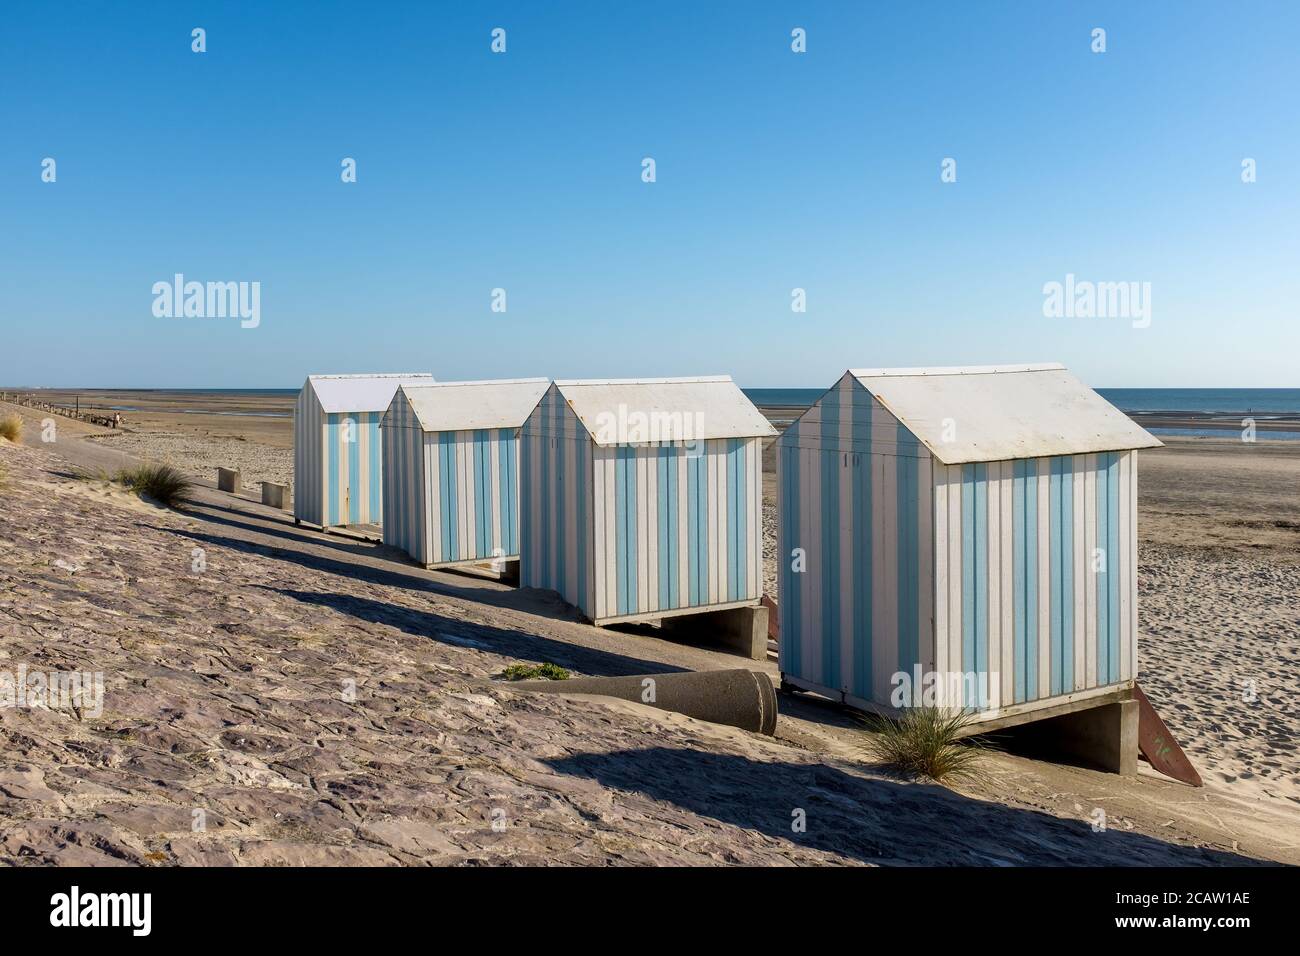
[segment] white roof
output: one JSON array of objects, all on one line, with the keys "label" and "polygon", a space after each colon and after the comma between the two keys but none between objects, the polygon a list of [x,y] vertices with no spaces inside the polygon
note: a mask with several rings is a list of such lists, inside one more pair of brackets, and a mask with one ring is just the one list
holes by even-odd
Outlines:
[{"label": "white roof", "polygon": [[431,384],[434,378],[428,373],[381,373],[376,374],[322,375],[309,375],[308,384],[315,392],[324,412],[333,413],[383,411],[387,409],[398,387],[405,384]]},{"label": "white roof", "polygon": [[849,371],[945,465],[1156,447],[1163,444],[1057,363],[1032,365],[901,369],[854,369]]},{"label": "white roof", "polygon": [[554,384],[599,446],[647,442],[668,442],[775,436],[777,432],[727,375],[711,377],[604,380],[559,380]]},{"label": "white roof", "polygon": [[428,432],[520,427],[546,392],[550,381],[545,378],[457,382],[445,382],[423,385],[403,385],[402,389],[424,431]]}]

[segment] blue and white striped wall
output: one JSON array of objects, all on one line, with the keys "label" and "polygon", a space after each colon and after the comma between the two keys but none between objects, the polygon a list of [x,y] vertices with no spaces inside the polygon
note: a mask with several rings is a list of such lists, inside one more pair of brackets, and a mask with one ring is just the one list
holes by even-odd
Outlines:
[{"label": "blue and white striped wall", "polygon": [[[983,710],[958,687],[959,700],[940,694],[938,704],[963,707],[990,718],[1008,710],[1132,680],[1136,672],[1136,464],[1132,451],[947,466],[938,460],[852,376],[846,376],[778,439],[778,555],[781,671],[796,682],[878,709],[891,710],[894,673],[988,673],[997,696]],[[793,570],[799,548],[806,571]]]},{"label": "blue and white striped wall", "polygon": [[594,619],[593,457],[596,445],[554,385],[550,387],[521,429],[519,455],[521,482],[520,513],[520,585],[553,590]]},{"label": "blue and white striped wall", "polygon": [[384,447],[384,543],[403,549],[416,561],[431,567],[517,557],[519,553],[519,490],[517,429],[505,428],[424,432],[402,389],[398,390],[383,421]]},{"label": "blue and white striped wall", "polygon": [[761,438],[716,439],[697,443],[598,446],[553,386],[522,429],[520,457],[523,486],[521,505],[521,584],[553,589],[599,624],[757,602],[761,595]]},{"label": "blue and white striped wall", "polygon": [[778,439],[778,560],[781,672],[832,691],[887,704],[895,671],[911,671],[916,662],[929,670],[934,651],[928,628],[933,611],[932,462],[929,452],[850,376],[846,376]]},{"label": "blue and white striped wall", "polygon": [[379,522],[382,517],[382,469],[379,424],[380,412],[325,413],[310,388],[305,387],[300,394],[295,409],[295,462],[293,496],[295,518],[324,526],[354,525]]},{"label": "blue and white striped wall", "polygon": [[993,709],[1000,710],[1132,681],[1137,674],[1136,497],[1136,453],[1125,451],[937,467],[935,477],[936,612],[934,621],[936,670],[997,671],[999,695]]}]

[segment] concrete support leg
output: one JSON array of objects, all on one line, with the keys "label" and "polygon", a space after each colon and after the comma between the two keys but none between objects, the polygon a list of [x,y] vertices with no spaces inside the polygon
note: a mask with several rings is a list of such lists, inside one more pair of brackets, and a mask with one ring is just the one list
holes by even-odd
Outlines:
[{"label": "concrete support leg", "polygon": [[1120,774],[1133,774],[1137,772],[1138,748],[1138,703],[1134,700],[1127,700],[1086,709],[1045,721],[1043,730],[1050,729],[1052,742],[1062,750],[1101,769]]},{"label": "concrete support leg", "polygon": [[518,587],[520,579],[520,560],[516,558],[502,561],[502,569],[500,573],[499,580],[504,583]]},{"label": "concrete support leg", "polygon": [[768,626],[768,608],[760,607],[743,607],[665,618],[662,623],[664,628],[675,635],[690,633],[730,649],[751,660],[765,660],[767,656]]}]

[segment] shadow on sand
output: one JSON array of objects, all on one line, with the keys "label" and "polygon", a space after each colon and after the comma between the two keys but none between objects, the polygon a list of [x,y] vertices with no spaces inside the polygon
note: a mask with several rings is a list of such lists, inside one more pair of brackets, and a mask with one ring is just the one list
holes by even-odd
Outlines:
[{"label": "shadow on sand", "polygon": [[[556,620],[578,620],[578,612],[551,592],[507,587],[482,577],[445,571],[426,571],[410,564],[403,553],[387,546],[354,540],[330,540],[313,532],[312,536],[278,524],[264,525],[255,521],[243,521],[210,512],[186,509],[186,517],[244,532],[284,540],[282,546],[211,533],[169,528],[160,530],[220,546],[290,561],[308,569],[381,585],[459,598],[490,606],[517,610]],[[333,549],[349,555],[337,559],[312,552],[310,548]],[[446,578],[461,578],[466,584],[453,583]]]},{"label": "shadow on sand", "polygon": [[460,620],[429,611],[417,610],[372,599],[328,592],[317,592],[260,586],[265,589],[303,602],[330,609],[364,621],[387,625],[411,634],[454,646],[466,647],[520,660],[539,663],[552,662],[579,672],[595,676],[618,676],[679,671],[683,669],[661,663],[576,645],[527,632]]},{"label": "shadow on sand", "polygon": [[[1073,820],[969,798],[937,785],[913,784],[858,776],[830,764],[768,763],[734,755],[658,747],[639,750],[579,755],[544,761],[557,772],[591,779],[606,787],[637,793],[725,823],[867,863],[892,866],[922,865],[1221,866],[1261,865],[1259,861],[1226,851],[1186,847],[1114,828],[1097,834],[1086,820]],[[798,810],[805,811],[806,832],[793,832],[792,823]]]}]

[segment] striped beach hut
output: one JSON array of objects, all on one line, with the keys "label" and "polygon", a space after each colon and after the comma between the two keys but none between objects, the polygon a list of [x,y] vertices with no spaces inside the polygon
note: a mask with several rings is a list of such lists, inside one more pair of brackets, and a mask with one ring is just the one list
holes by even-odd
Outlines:
[{"label": "striped beach hut", "polygon": [[521,584],[555,590],[599,625],[758,605],[761,596],[762,440],[777,433],[728,376],[678,379],[556,381],[529,417],[521,433]]},{"label": "striped beach hut", "polygon": [[382,459],[379,421],[400,384],[432,383],[432,376],[425,373],[402,374],[310,375],[299,394],[294,412],[294,479],[293,494],[295,523],[305,521],[323,527],[379,523],[382,516]]},{"label": "striped beach hut", "polygon": [[780,669],[786,683],[884,714],[918,703],[963,708],[980,721],[1020,722],[1132,687],[1137,671],[1137,449],[1160,446],[1159,442],[1058,364],[995,367],[851,370],[778,439]]},{"label": "striped beach hut", "polygon": [[403,549],[417,562],[432,567],[477,563],[492,559],[517,560],[519,550],[518,431],[549,385],[548,378],[404,385],[397,390],[382,420],[384,479],[383,543]]}]

